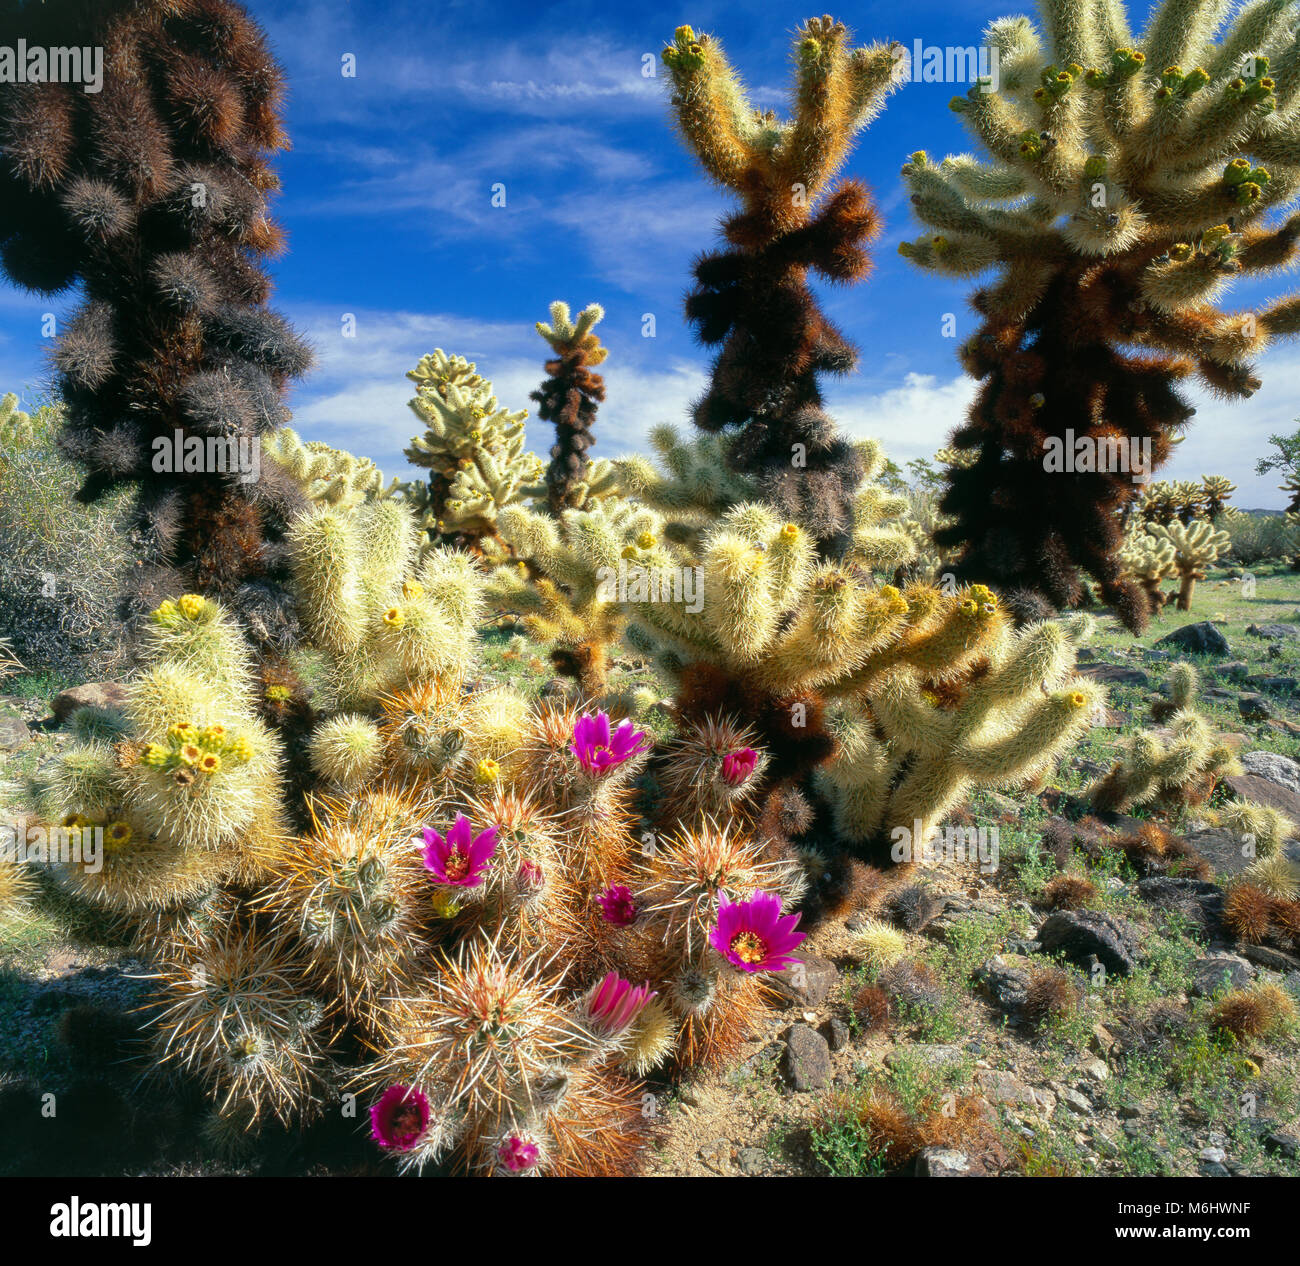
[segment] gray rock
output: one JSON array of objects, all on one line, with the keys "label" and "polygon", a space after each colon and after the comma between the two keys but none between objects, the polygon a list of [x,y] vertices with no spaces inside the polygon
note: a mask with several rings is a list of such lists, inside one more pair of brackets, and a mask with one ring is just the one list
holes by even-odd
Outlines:
[{"label": "gray rock", "polygon": [[1059,1094],[1060,1102],[1070,1111],[1080,1116],[1091,1116],[1095,1115],[1095,1110],[1088,1098],[1078,1091],[1070,1088],[1063,1088]]},{"label": "gray rock", "polygon": [[1245,679],[1249,673],[1249,665],[1243,661],[1230,661],[1223,664],[1217,665],[1214,670],[1217,675],[1235,680]]},{"label": "gray rock", "polygon": [[127,701],[127,689],[121,683],[106,681],[83,684],[64,691],[55,696],[51,704],[52,713],[59,721],[63,721],[79,708],[88,706],[115,709],[122,709]]},{"label": "gray rock", "polygon": [[1252,624],[1247,626],[1245,633],[1273,641],[1290,640],[1300,640],[1300,624],[1270,623]]},{"label": "gray rock", "polygon": [[1232,1173],[1222,1162],[1202,1159],[1198,1163],[1198,1170],[1203,1176],[1212,1177],[1231,1177]]},{"label": "gray rock", "polygon": [[1297,678],[1290,676],[1268,675],[1258,675],[1247,678],[1246,683],[1258,690],[1262,690],[1280,694],[1295,694],[1297,687]]},{"label": "gray rock", "polygon": [[780,972],[769,975],[768,979],[788,1004],[792,1004],[804,1009],[814,1009],[823,1002],[838,979],[838,972],[833,962],[816,955],[806,954],[800,963],[794,964]]},{"label": "gray rock", "polygon": [[1111,975],[1128,975],[1136,964],[1138,953],[1138,936],[1136,930],[1124,920],[1098,911],[1078,910],[1055,912],[1045,922],[1035,934],[1045,953],[1061,953],[1078,965],[1086,967],[1090,958],[1095,956]]},{"label": "gray rock", "polygon": [[829,1045],[824,1037],[807,1025],[799,1024],[791,1027],[786,1037],[786,1051],[784,1070],[789,1083],[796,1092],[804,1092],[820,1089],[830,1080],[832,1070]]},{"label": "gray rock", "polygon": [[1211,622],[1204,621],[1184,626],[1159,639],[1156,644],[1194,653],[1219,656],[1228,656],[1232,651],[1222,632]]},{"label": "gray rock", "polygon": [[1220,879],[1228,879],[1241,874],[1255,859],[1244,854],[1242,836],[1225,828],[1207,828],[1202,830],[1190,833],[1186,837],[1187,843],[1206,859]]},{"label": "gray rock", "polygon": [[917,1177],[936,1177],[969,1176],[971,1171],[971,1162],[966,1154],[957,1150],[931,1146],[923,1148],[916,1157],[914,1172]]},{"label": "gray rock", "polygon": [[1204,935],[1214,934],[1220,928],[1225,894],[1218,886],[1210,882],[1183,877],[1153,876],[1139,881],[1137,888],[1141,898],[1162,911],[1176,913],[1190,922],[1195,930]]},{"label": "gray rock", "polygon": [[1243,720],[1249,721],[1268,720],[1273,714],[1271,705],[1263,696],[1256,693],[1239,695],[1237,703],[1239,713]]},{"label": "gray rock", "polygon": [[837,1052],[843,1049],[849,1044],[850,1032],[848,1025],[841,1019],[833,1016],[823,1027],[822,1032],[831,1051]]},{"label": "gray rock", "polygon": [[31,732],[26,724],[20,717],[0,717],[0,751],[16,751],[31,740]]},{"label": "gray rock", "polygon": [[1239,954],[1258,966],[1285,974],[1300,970],[1300,957],[1269,946],[1240,943],[1236,947]]},{"label": "gray rock", "polygon": [[1300,765],[1295,760],[1274,752],[1261,750],[1244,753],[1240,758],[1240,762],[1246,773],[1280,785],[1295,794],[1300,796]]},{"label": "gray rock", "polygon": [[975,1076],[976,1084],[989,1102],[1044,1109],[1049,1111],[1054,1098],[1051,1092],[1038,1090],[1028,1085],[1012,1072],[996,1070],[978,1070]]},{"label": "gray rock", "polygon": [[1273,1130],[1262,1140],[1265,1150],[1274,1155],[1279,1155],[1292,1160],[1300,1159],[1300,1140],[1294,1135],[1278,1130]]},{"label": "gray rock", "polygon": [[976,970],[975,978],[998,1008],[1009,1015],[1017,1015],[1024,1005],[1031,979],[1029,971],[1009,963],[1001,956],[991,959]]},{"label": "gray rock", "polygon": [[1127,685],[1145,688],[1150,686],[1150,676],[1140,669],[1105,663],[1101,664],[1086,665],[1081,669],[1081,673],[1100,683],[1115,685]]},{"label": "gray rock", "polygon": [[937,1068],[959,1064],[965,1059],[965,1053],[958,1046],[947,1044],[928,1044],[923,1043],[907,1046],[905,1055],[902,1051],[892,1051],[884,1057],[886,1066],[893,1069],[911,1057],[930,1067]]},{"label": "gray rock", "polygon": [[769,1164],[767,1154],[760,1149],[751,1147],[741,1148],[737,1154],[736,1159],[737,1168],[744,1174],[748,1176],[760,1176],[768,1172]]},{"label": "gray rock", "polygon": [[1189,969],[1192,979],[1188,990],[1193,996],[1206,997],[1225,988],[1239,988],[1249,983],[1256,976],[1256,970],[1244,957],[1224,953],[1210,955],[1194,960]]}]

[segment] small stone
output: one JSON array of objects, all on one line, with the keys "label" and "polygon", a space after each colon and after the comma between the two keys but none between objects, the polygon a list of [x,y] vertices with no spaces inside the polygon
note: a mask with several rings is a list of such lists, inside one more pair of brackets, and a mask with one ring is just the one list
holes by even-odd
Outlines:
[{"label": "small stone", "polygon": [[1238,710],[1242,718],[1247,721],[1268,720],[1272,715],[1271,704],[1260,694],[1244,694],[1239,697],[1237,702]]},{"label": "small stone", "polygon": [[707,1143],[699,1149],[698,1156],[708,1168],[721,1175],[729,1175],[732,1171],[731,1161],[732,1151],[732,1143],[726,1139],[718,1139]]},{"label": "small stone", "polygon": [[749,1147],[740,1149],[736,1157],[736,1163],[739,1170],[747,1176],[759,1176],[765,1174],[768,1170],[769,1164],[767,1154],[760,1149]]},{"label": "small stone", "polygon": [[784,1070],[791,1087],[798,1092],[812,1091],[825,1086],[830,1079],[832,1071],[829,1045],[821,1034],[803,1024],[791,1026],[786,1038],[786,1050]]},{"label": "small stone", "polygon": [[905,1051],[892,1051],[886,1055],[884,1062],[886,1066],[892,1069],[912,1058],[924,1064],[934,1069],[961,1063],[965,1057],[964,1052],[956,1045],[919,1043],[908,1046]]},{"label": "small stone", "polygon": [[1240,758],[1240,762],[1246,773],[1280,785],[1295,794],[1300,795],[1300,765],[1295,760],[1271,751],[1259,750],[1245,753]]},{"label": "small stone", "polygon": [[1105,663],[1086,665],[1080,670],[1082,674],[1099,683],[1113,685],[1122,685],[1146,688],[1151,685],[1149,675],[1140,669]]},{"label": "small stone", "polygon": [[1085,966],[1094,955],[1111,975],[1128,975],[1136,965],[1138,953],[1138,934],[1132,926],[1118,917],[1095,911],[1058,911],[1051,915],[1038,930],[1036,939],[1040,941],[1046,953],[1061,953],[1080,966]]},{"label": "small stone", "polygon": [[1089,1080],[1097,1082],[1103,1082],[1109,1079],[1110,1074],[1105,1062],[1099,1059],[1093,1059],[1080,1064],[1080,1069]]},{"label": "small stone", "polygon": [[1300,970],[1300,957],[1277,949],[1270,946],[1241,943],[1235,948],[1239,954],[1258,966],[1267,968],[1284,974]]},{"label": "small stone", "polygon": [[1009,963],[1003,957],[999,956],[989,960],[974,972],[976,981],[981,984],[991,999],[1001,1010],[1010,1015],[1017,1014],[1024,1005],[1031,980],[1029,971]]},{"label": "small stone", "polygon": [[1203,1176],[1212,1177],[1232,1177],[1231,1171],[1221,1162],[1201,1160],[1198,1163],[1198,1170]]},{"label": "small stone", "polygon": [[1300,624],[1269,623],[1259,624],[1251,624],[1246,627],[1246,633],[1258,637],[1265,638],[1272,641],[1291,640],[1300,640]]},{"label": "small stone", "polygon": [[1266,674],[1249,677],[1246,683],[1258,690],[1263,690],[1279,694],[1295,694],[1297,687],[1297,679],[1291,676]]},{"label": "small stone", "polygon": [[1218,675],[1234,680],[1244,679],[1249,673],[1249,665],[1243,661],[1230,661],[1223,664],[1217,665],[1214,670]]},{"label": "small stone", "polygon": [[823,1002],[838,978],[838,971],[833,962],[809,953],[803,959],[780,972],[771,974],[768,978],[788,1004],[792,1004],[803,1010],[817,1007]]},{"label": "small stone", "polygon": [[957,1150],[938,1147],[924,1147],[916,1157],[914,1172],[917,1177],[937,1177],[968,1176],[971,1168],[970,1160],[966,1154]]},{"label": "small stone", "polygon": [[31,738],[31,733],[27,725],[20,717],[0,717],[0,751],[15,751],[27,744]]},{"label": "small stone", "polygon": [[823,1033],[832,1052],[836,1052],[843,1049],[848,1045],[850,1038],[849,1026],[841,1019],[837,1017],[831,1017],[823,1027]]},{"label": "small stone", "polygon": [[1199,1153],[1199,1159],[1203,1161],[1215,1163],[1221,1165],[1226,1158],[1226,1152],[1220,1147],[1212,1146],[1204,1149]]},{"label": "small stone", "polygon": [[1275,1129],[1263,1138],[1264,1149],[1271,1154],[1294,1160],[1300,1159],[1300,1140],[1294,1135]]},{"label": "small stone", "polygon": [[1243,957],[1230,954],[1214,954],[1197,959],[1190,965],[1191,983],[1188,991],[1192,996],[1207,997],[1226,988],[1242,988],[1256,976],[1256,969]]},{"label": "small stone", "polygon": [[1231,652],[1231,648],[1221,631],[1208,620],[1183,626],[1159,639],[1156,644],[1194,653],[1221,656],[1228,656]]},{"label": "small stone", "polygon": [[54,716],[61,722],[65,720],[76,710],[83,707],[95,707],[109,709],[120,709],[125,707],[128,698],[126,687],[120,683],[109,681],[82,684],[61,692],[52,699],[51,708]]},{"label": "small stone", "polygon": [[1059,1100],[1071,1111],[1080,1116],[1094,1116],[1094,1108],[1090,1101],[1082,1094],[1075,1089],[1065,1088],[1060,1091]]}]

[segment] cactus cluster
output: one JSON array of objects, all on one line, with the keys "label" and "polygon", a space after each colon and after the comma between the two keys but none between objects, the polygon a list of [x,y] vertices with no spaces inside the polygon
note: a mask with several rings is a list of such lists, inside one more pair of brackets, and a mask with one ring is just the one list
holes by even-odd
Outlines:
[{"label": "cactus cluster", "polygon": [[524,451],[526,410],[513,411],[500,406],[489,382],[477,373],[475,364],[437,349],[406,374],[416,385],[416,396],[408,403],[427,428],[405,451],[409,461],[430,471],[427,484],[407,484],[402,489],[422,520],[430,541],[472,547],[495,536],[498,515],[503,509],[522,500],[527,486],[539,481],[543,464],[533,453]]},{"label": "cactus cluster", "polygon": [[[978,82],[951,106],[970,127],[981,153],[936,161],[918,151],[903,168],[914,209],[930,235],[899,247],[917,266],[958,278],[999,270],[999,279],[972,296],[982,324],[961,348],[962,364],[983,385],[966,423],[953,434],[953,446],[978,456],[973,465],[953,470],[940,507],[957,521],[939,532],[940,543],[963,548],[960,577],[1044,596],[1060,608],[1080,602],[1085,572],[1133,630],[1145,625],[1150,607],[1138,584],[1122,572],[1120,514],[1170,449],[1193,412],[1179,387],[1192,373],[1229,398],[1249,396],[1260,385],[1250,361],[1273,341],[1300,333],[1300,297],[1284,297],[1253,312],[1225,312],[1214,303],[1232,279],[1273,273],[1292,264],[1300,247],[1300,215],[1286,213],[1296,197],[1300,71],[1293,6],[1283,0],[1259,0],[1227,17],[1227,6],[1193,0],[1163,0],[1140,36],[1130,33],[1124,4],[1107,0],[1043,0],[1044,35],[1025,17],[994,22],[984,40],[1000,54],[998,83]],[[1051,468],[1050,449],[1088,447],[1088,462]]]},{"label": "cactus cluster", "polygon": [[61,326],[53,357],[56,387],[66,413],[60,444],[86,473],[77,497],[91,502],[120,487],[134,489],[136,538],[146,566],[135,571],[131,613],[152,608],[159,592],[195,589],[256,613],[250,627],[276,645],[293,636],[284,589],[283,529],[302,505],[298,486],[267,471],[249,481],[250,450],[285,421],[284,391],[311,364],[310,350],[266,304],[270,286],[263,264],[283,247],[283,233],[268,215],[268,200],[279,184],[268,160],[287,144],[278,116],[282,77],[256,23],[232,0],[56,2],[8,5],[0,26],[3,46],[74,46],[103,50],[103,90],[89,93],[70,83],[6,81],[0,88],[0,263],[11,282],[47,296],[78,288],[82,304]]},{"label": "cactus cluster", "polygon": [[695,287],[687,299],[686,315],[704,344],[720,347],[708,390],[694,408],[694,421],[703,432],[725,434],[728,467],[754,480],[758,496],[784,517],[798,519],[831,554],[843,552],[861,469],[855,450],[823,409],[818,376],[851,372],[858,352],[821,312],[807,282],[810,272],[840,284],[859,281],[869,269],[865,247],[878,230],[876,213],[864,186],[852,179],[833,184],[858,132],[875,116],[906,67],[894,48],[880,44],[854,49],[845,25],[826,17],[807,20],[795,35],[794,109],[788,121],[754,108],[716,37],[681,26],[661,55],[674,85],[672,102],[681,134],[711,178],[740,197],[743,208],[723,221],[726,249],[708,253],[695,265]]},{"label": "cactus cluster", "polygon": [[1168,808],[1204,803],[1222,777],[1241,772],[1232,749],[1212,728],[1195,706],[1200,687],[1198,672],[1192,664],[1180,661],[1170,673],[1168,700],[1161,700],[1156,715],[1165,722],[1167,734],[1145,729],[1127,738],[1113,767],[1088,790],[1092,807],[1098,811],[1122,811],[1134,806],[1151,805]]}]

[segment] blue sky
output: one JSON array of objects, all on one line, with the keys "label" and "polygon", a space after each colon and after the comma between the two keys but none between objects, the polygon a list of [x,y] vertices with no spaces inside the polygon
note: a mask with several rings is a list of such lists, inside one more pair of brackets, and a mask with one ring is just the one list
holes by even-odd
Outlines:
[{"label": "blue sky", "polygon": [[[681,304],[692,257],[710,245],[728,197],[706,182],[670,127],[664,76],[644,77],[673,28],[684,21],[720,36],[758,106],[785,109],[791,34],[810,10],[787,2],[703,4],[688,7],[397,0],[250,0],[288,74],[287,125],[295,146],[279,162],[284,188],[275,212],[289,233],[289,253],[274,263],[275,305],[308,334],[319,362],[291,399],[299,432],[374,457],[388,475],[410,476],[401,450],[417,429],[404,372],[435,346],[466,355],[493,381],[502,403],[519,409],[540,379],[544,345],[532,328],[553,298],[605,306],[607,404],[600,414],[597,454],[643,449],[648,430],[662,421],[685,422],[687,406],[704,384],[708,360],[682,323]],[[832,411],[851,434],[879,436],[897,460],[931,454],[962,415],[974,389],[955,362],[956,343],[975,326],[962,285],[926,278],[896,255],[897,242],[917,233],[897,171],[910,151],[961,152],[971,147],[947,101],[962,85],[913,83],[901,88],[864,134],[846,171],[871,185],[886,220],[871,278],[854,288],[825,292],[825,307],[863,351],[859,374],[827,386]],[[1277,348],[1262,361],[1264,388],[1250,402],[1229,406],[1196,394],[1200,412],[1167,475],[1180,478],[1221,471],[1237,481],[1242,506],[1281,506],[1276,477],[1255,478],[1252,466],[1271,432],[1292,430],[1300,410],[1300,347]],[[913,0],[910,4],[858,3],[837,12],[863,41],[889,39],[938,45],[975,45],[989,19],[1031,9],[1006,2]],[[45,375],[40,316],[69,310],[71,297],[52,301],[0,290],[0,382],[30,395]],[[1283,279],[1231,296],[1238,307],[1283,289]],[[550,429],[530,421],[530,447],[545,454]],[[944,313],[957,314],[958,341],[940,336]],[[656,337],[642,337],[644,314],[654,314]],[[505,185],[506,206],[492,207],[492,188]],[[346,314],[355,317],[355,338],[343,337]],[[355,58],[355,78],[341,74],[348,54]]]}]

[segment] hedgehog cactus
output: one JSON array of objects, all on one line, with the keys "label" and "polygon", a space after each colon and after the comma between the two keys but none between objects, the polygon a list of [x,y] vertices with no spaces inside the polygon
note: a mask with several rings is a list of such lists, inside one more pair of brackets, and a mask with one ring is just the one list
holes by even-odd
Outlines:
[{"label": "hedgehog cactus", "polygon": [[[1268,222],[1296,198],[1300,141],[1295,106],[1300,88],[1294,7],[1285,0],[1259,0],[1239,11],[1215,43],[1228,8],[1212,0],[1164,0],[1140,37],[1130,36],[1122,4],[1108,0],[1044,0],[1046,45],[1026,18],[1005,19],[991,25],[985,40],[1000,53],[1000,84],[980,83],[951,104],[972,130],[984,156],[934,160],[918,151],[903,169],[917,216],[934,234],[899,248],[920,267],[962,278],[1000,269],[1000,279],[973,296],[983,324],[962,349],[963,364],[983,385],[967,423],[953,434],[954,446],[979,455],[973,466],[953,471],[941,507],[958,521],[938,534],[941,544],[965,546],[960,576],[1042,595],[1063,608],[1081,600],[1080,571],[1091,574],[1131,629],[1143,628],[1150,604],[1121,571],[1118,511],[1137,495],[1135,479],[1160,466],[1192,412],[1177,385],[1193,372],[1222,395],[1248,397],[1260,384],[1250,363],[1271,341],[1300,333],[1300,297],[1285,297],[1252,313],[1228,313],[1213,302],[1234,276],[1268,274],[1290,265],[1300,244],[1300,215]],[[1052,452],[1088,448],[1089,461],[1052,468]]]},{"label": "hedgehog cactus", "polygon": [[403,486],[408,501],[420,516],[431,541],[476,547],[481,540],[494,537],[499,511],[522,500],[526,486],[541,477],[542,463],[533,453],[524,451],[526,411],[511,411],[499,406],[490,382],[478,375],[474,364],[436,349],[406,375],[416,383],[417,395],[408,403],[427,428],[422,436],[413,439],[405,454],[413,464],[430,469],[428,484]]},{"label": "hedgehog cactus", "polygon": [[[44,295],[80,288],[83,304],[63,326],[53,354],[57,385],[66,413],[60,444],[87,472],[77,497],[90,502],[123,485],[136,489],[135,527],[146,556],[132,608],[148,609],[153,590],[193,588],[258,614],[249,629],[278,645],[294,635],[277,541],[302,500],[296,485],[267,468],[250,480],[252,449],[288,417],[282,399],[288,383],[306,372],[311,352],[266,304],[270,285],[263,262],[283,247],[283,233],[268,217],[268,197],[279,186],[268,159],[287,144],[277,112],[282,78],[255,21],[231,0],[87,4],[60,0],[52,3],[8,5],[0,29],[3,45],[87,46],[104,50],[104,88],[92,94],[60,82],[6,83],[0,87],[4,196],[0,201],[0,263],[15,285]],[[181,463],[157,460],[174,452],[177,436],[186,446]]]},{"label": "hedgehog cactus", "polygon": [[1189,611],[1196,582],[1205,579],[1209,568],[1221,554],[1231,547],[1231,539],[1226,531],[1216,529],[1209,520],[1198,520],[1186,525],[1176,522],[1166,525],[1154,524],[1149,526],[1148,533],[1158,541],[1166,541],[1173,547],[1175,571],[1181,580],[1176,606],[1178,610]]},{"label": "hedgehog cactus", "polygon": [[822,373],[847,374],[855,365],[858,353],[819,310],[807,282],[810,271],[836,282],[857,282],[869,268],[865,246],[877,230],[876,215],[865,188],[854,180],[831,184],[848,155],[855,134],[876,115],[906,66],[893,48],[878,44],[854,50],[845,26],[827,17],[806,21],[795,37],[794,115],[787,121],[754,109],[716,38],[680,26],[662,55],[673,83],[672,103],[681,133],[710,177],[739,196],[743,207],[724,221],[727,249],[705,255],[695,267],[696,286],[686,301],[687,317],[705,344],[721,346],[708,391],[694,408],[694,423],[707,433],[730,432],[725,450],[730,468],[755,481],[757,495],[784,516],[797,519],[832,553],[842,552],[851,523],[851,503],[861,477],[857,454],[824,411],[816,377]]}]

